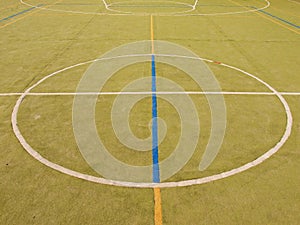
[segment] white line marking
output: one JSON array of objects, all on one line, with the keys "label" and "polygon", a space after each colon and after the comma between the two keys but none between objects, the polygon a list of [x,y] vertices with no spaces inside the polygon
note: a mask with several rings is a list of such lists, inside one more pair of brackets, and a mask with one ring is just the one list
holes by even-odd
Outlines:
[{"label": "white line marking", "polygon": [[[242,172],[258,165],[263,162],[277,152],[284,144],[288,139],[291,133],[293,120],[291,112],[287,102],[286,101],[283,96],[267,83],[259,78],[247,72],[235,67],[221,63],[220,65],[239,71],[244,74],[251,77],[264,85],[278,97],[284,107],[286,115],[286,125],[284,133],[279,142],[276,143],[275,146],[253,161],[245,164],[237,168],[218,174],[206,177],[191,180],[187,180],[175,182],[153,183],[139,183],[118,181],[110,180],[81,173],[71,170],[48,160],[41,155],[29,145],[19,129],[17,119],[18,111],[22,102],[30,92],[30,91],[49,78],[69,69],[92,62],[103,60],[107,60],[108,58],[100,59],[92,60],[67,67],[48,75],[37,82],[27,89],[25,91],[18,99],[13,109],[11,120],[14,133],[25,150],[33,157],[43,164],[49,167],[68,175],[93,182],[110,185],[127,187],[150,188],[156,187],[165,188],[172,187],[187,186],[207,183],[228,177]],[[165,55],[163,56],[188,58],[200,60],[202,58],[191,57],[185,56]],[[109,59],[124,57],[126,56],[118,56],[116,57],[112,57]],[[152,55],[150,54],[142,54],[139,56]],[[209,62],[213,62],[212,60],[202,59]],[[132,57],[129,55],[125,57]]]},{"label": "white line marking", "polygon": [[32,5],[22,0],[20,0],[20,4],[21,3],[28,6],[37,8],[42,9],[48,11],[56,12],[69,13],[75,14],[88,15],[97,15],[101,16],[106,15],[117,15],[115,16],[122,15],[128,15],[126,14],[117,14],[105,13],[89,12],[76,11],[70,10],[63,10],[57,9],[45,8],[40,6],[34,5]]},{"label": "white line marking", "polygon": [[[158,95],[258,95],[265,96],[265,95],[269,96],[276,95],[275,93],[271,92],[225,92],[227,91],[221,92],[210,92],[192,91],[178,92],[162,91],[154,92],[148,91],[140,92],[142,91],[138,91],[134,92],[37,92],[35,93],[33,92],[25,94],[28,96],[76,96],[80,95],[84,96],[84,95],[88,96],[93,95],[151,95],[154,93]],[[277,92],[281,95],[288,96],[300,96],[300,92]],[[0,97],[11,96],[20,96],[24,94],[25,93],[0,93]]]},{"label": "white line marking", "polygon": [[[90,15],[109,16],[148,16],[151,14],[143,13],[129,13],[131,14],[125,13],[107,13],[87,12],[77,11],[67,10],[53,9],[41,7],[34,5],[32,5],[28,3],[23,0],[19,0],[21,3],[28,6],[37,8],[49,11],[60,12],[77,14]],[[189,14],[181,13],[176,14],[172,13],[158,13],[153,15],[166,16],[214,16],[231,15],[247,13],[253,12],[266,9],[270,6],[270,2],[268,0],[264,0],[266,3],[266,5],[262,7],[261,8],[248,10],[235,12],[213,13],[206,13],[208,14],[202,13]],[[107,5],[106,9],[108,9],[110,5]]]},{"label": "white line marking", "polygon": [[[172,12],[166,14],[168,14],[172,15],[173,14],[179,14],[191,12],[195,10],[194,6],[186,3],[174,1],[160,1],[158,2],[166,3],[170,3],[174,4],[187,6],[191,8],[187,10],[179,12]],[[129,15],[134,15],[139,14],[141,13],[136,13],[124,11],[116,10],[110,8],[113,6],[117,7],[119,4],[135,2],[133,1],[124,1],[122,2],[118,2],[110,3],[107,8],[107,10],[108,10],[119,13],[123,13]],[[165,13],[151,13],[153,15],[158,15],[165,14]],[[146,13],[145,12],[142,14],[150,15],[150,13]],[[127,6],[130,7],[130,5]]]}]

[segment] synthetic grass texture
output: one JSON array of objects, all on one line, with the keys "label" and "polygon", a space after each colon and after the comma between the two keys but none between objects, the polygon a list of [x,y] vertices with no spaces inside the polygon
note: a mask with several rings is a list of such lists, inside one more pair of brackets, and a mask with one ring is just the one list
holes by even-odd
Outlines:
[{"label": "synthetic grass texture", "polygon": [[[122,188],[96,184],[70,177],[52,170],[37,162],[25,152],[13,134],[10,122],[11,111],[18,97],[0,97],[1,117],[1,147],[0,168],[1,177],[0,212],[0,224],[153,224],[153,191],[149,189]],[[299,96],[285,97],[291,107],[294,123],[291,137],[279,152],[262,164],[250,170],[226,179],[203,185],[181,188],[162,189],[163,224],[297,224],[300,219],[298,214],[300,198],[299,189],[299,128],[300,119]],[[21,92],[46,75],[70,65],[93,59],[117,46],[135,41],[150,39],[150,16],[104,16],[67,14],[41,10],[15,23],[0,29],[1,74],[0,78],[1,92]],[[154,27],[155,39],[177,43],[190,49],[201,57],[223,62],[245,70],[263,79],[279,91],[290,92],[299,92],[300,80],[297,74],[299,70],[299,35],[255,13],[212,17],[154,17]],[[275,96],[226,96],[228,123],[224,144],[217,158],[208,170],[202,173],[196,169],[207,142],[210,127],[209,110],[204,96],[191,96],[197,104],[201,126],[201,135],[199,145],[192,159],[180,172],[170,179],[174,181],[204,176],[236,167],[257,157],[278,141],[285,128],[285,117],[283,108]],[[85,162],[76,148],[71,125],[71,109],[73,97],[31,96],[25,99],[21,106],[19,118],[19,126],[30,144],[46,157],[69,168],[90,174],[97,175]],[[97,105],[97,122],[100,135],[103,125],[107,128],[102,137],[116,157],[133,164],[151,163],[149,153],[139,155],[120,145],[111,132],[109,109],[114,96],[100,96]],[[219,81],[224,91],[266,91],[265,87],[237,72],[215,65],[209,65]],[[33,91],[37,92],[73,92],[87,66],[83,66],[53,77]],[[170,132],[161,147],[161,158],[167,157],[171,152],[179,132],[178,117],[173,107],[162,99],[158,101],[158,115],[165,119]],[[130,120],[133,132],[139,137],[149,136],[148,122],[151,117],[150,100],[145,99],[133,108]],[[145,63],[126,68],[115,75],[106,86],[107,90],[118,90],[127,82],[133,79],[150,75],[150,65]],[[273,1],[268,11],[299,25],[298,4],[290,2]],[[183,72],[164,65],[157,65],[157,75],[171,78],[188,90],[200,90]],[[0,12],[2,18],[29,8],[14,1],[1,2],[1,7],[18,4]],[[85,10],[80,6],[73,6],[68,9]],[[69,8],[57,4],[56,8]],[[231,5],[229,1],[218,2]],[[220,9],[211,7],[215,12]]]}]

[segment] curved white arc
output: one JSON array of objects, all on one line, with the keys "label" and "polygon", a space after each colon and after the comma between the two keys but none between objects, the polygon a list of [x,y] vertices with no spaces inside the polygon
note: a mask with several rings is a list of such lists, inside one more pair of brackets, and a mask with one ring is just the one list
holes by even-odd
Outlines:
[{"label": "curved white arc", "polygon": [[[100,60],[106,60],[110,58],[99,59],[91,60],[64,68],[49,75],[43,78],[27,89],[18,99],[13,109],[11,120],[13,130],[17,138],[25,150],[34,158],[43,164],[60,172],[74,177],[97,183],[125,187],[148,188],[158,187],[163,188],[197,185],[207,183],[229,177],[247,170],[260,164],[277,152],[283,146],[290,136],[292,127],[293,120],[290,108],[284,97],[270,85],[261,79],[241,69],[222,63],[220,65],[239,71],[255,79],[270,89],[279,99],[284,107],[286,114],[287,122],[284,134],[280,140],[275,146],[253,161],[245,164],[243,166],[218,174],[206,177],[195,179],[175,182],[153,183],[139,183],[110,180],[81,173],[68,169],[55,163],[51,162],[42,156],[31,147],[26,141],[19,129],[18,124],[17,116],[21,103],[29,92],[34,88],[49,78],[62,72],[73,68]],[[214,61],[207,59],[201,59],[210,62],[214,62]],[[144,56],[152,54],[140,54]],[[198,59],[193,57],[188,57],[192,59]],[[126,56],[118,56],[122,58]],[[184,58],[188,56],[180,56]],[[179,56],[171,56],[174,57],[181,57]],[[110,57],[115,58],[117,57]]]},{"label": "curved white arc", "polygon": [[[19,0],[20,2],[21,3],[28,6],[37,8],[50,11],[60,12],[77,14],[90,15],[98,15],[103,16],[107,15],[116,16],[148,16],[151,14],[147,13],[117,13],[119,12],[113,13],[103,13],[89,12],[75,11],[69,10],[51,9],[35,5],[32,5],[22,0]],[[214,16],[231,15],[247,13],[254,12],[266,9],[270,6],[270,2],[268,0],[264,0],[266,3],[266,5],[260,8],[247,10],[235,12],[212,13],[206,13],[208,14],[202,13],[188,14],[184,14],[187,12],[177,13],[152,13],[153,15],[166,16]],[[194,8],[192,5],[192,9],[189,11],[194,11],[196,8],[196,4]],[[109,4],[107,4],[106,9],[109,10]]]}]

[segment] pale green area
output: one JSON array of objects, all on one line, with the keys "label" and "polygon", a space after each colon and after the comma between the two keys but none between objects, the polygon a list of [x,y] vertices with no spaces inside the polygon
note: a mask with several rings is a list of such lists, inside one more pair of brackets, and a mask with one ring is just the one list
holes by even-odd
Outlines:
[{"label": "pale green area", "polygon": [[[39,163],[26,153],[13,134],[10,119],[17,96],[0,97],[0,141],[1,145],[0,170],[0,224],[140,224],[154,224],[153,216],[154,212],[153,191],[149,189],[119,188],[87,182],[57,172]],[[241,224],[266,225],[299,224],[300,198],[299,186],[300,144],[300,96],[287,96],[294,120],[291,137],[278,153],[257,167],[223,180],[197,186],[162,190],[163,224],[199,224],[216,225]],[[21,92],[45,76],[68,66],[94,59],[117,46],[136,41],[150,39],[150,16],[94,16],[37,10],[32,15],[3,28],[1,26],[25,15],[0,23],[0,76],[1,93]],[[278,21],[283,27],[254,13],[212,17],[188,17],[154,16],[154,39],[177,43],[191,50],[201,57],[210,59],[238,67],[259,77],[281,92],[300,92],[299,34],[285,28],[289,28],[299,33],[298,29]],[[202,155],[208,141],[210,128],[209,107],[205,96],[190,96],[196,104],[199,115],[201,132],[198,145],[193,157],[183,169],[168,180],[175,181],[203,177],[235,168],[255,159],[276,144],[283,133],[286,123],[284,110],[278,99],[273,96],[225,96],[228,122],[223,145],[219,154],[211,166],[204,173],[197,170]],[[28,96],[22,103],[19,114],[19,126],[26,139],[41,155],[54,162],[80,172],[98,176],[85,162],[77,148],[72,129],[72,111],[73,96]],[[122,145],[113,134],[110,118],[110,110],[115,96],[102,96],[97,99],[96,118],[98,131],[106,146],[116,158],[134,165],[151,165],[151,152],[136,152]],[[208,64],[218,80],[223,91],[268,91],[263,85],[239,72],[213,64]],[[160,161],[169,156],[177,143],[180,131],[179,115],[171,104],[158,98],[158,113],[168,126],[167,136],[160,147]],[[37,87],[33,92],[74,92],[82,75],[89,65],[84,65],[59,74]],[[104,91],[119,91],[133,80],[151,75],[150,63],[141,63],[124,68],[114,75],[104,87]],[[132,130],[137,137],[146,138],[151,134],[148,125],[151,118],[151,100],[150,96],[132,108],[129,120]],[[107,12],[99,0],[66,0],[54,5],[54,0],[42,1],[52,9],[92,12]],[[179,69],[157,63],[157,75],[171,79],[188,91],[202,91],[198,85]],[[289,1],[274,0],[266,11],[298,25],[300,5]],[[239,10],[243,7],[235,7],[232,1],[217,0],[211,1],[199,1],[199,7],[192,13],[213,13]],[[0,1],[0,19],[29,8],[14,0]],[[246,1],[234,0],[241,5],[260,7],[266,3],[256,0]],[[40,4],[38,0],[27,0],[32,4]]]}]

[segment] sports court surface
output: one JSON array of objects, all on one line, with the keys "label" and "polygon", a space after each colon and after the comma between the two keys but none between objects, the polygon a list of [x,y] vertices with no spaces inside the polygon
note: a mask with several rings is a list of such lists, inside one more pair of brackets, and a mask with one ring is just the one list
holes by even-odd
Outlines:
[{"label": "sports court surface", "polygon": [[0,189],[0,224],[155,224],[192,224],[220,225],[239,224],[298,225],[300,220],[300,152],[300,0],[181,0],[177,1],[121,0],[1,0],[0,5],[0,133],[1,154],[0,161],[1,184]]}]

